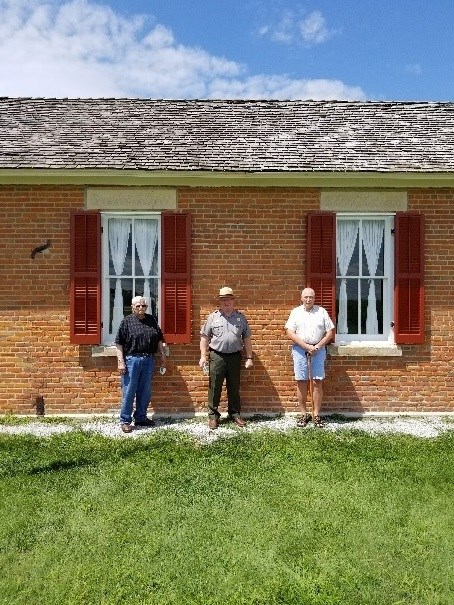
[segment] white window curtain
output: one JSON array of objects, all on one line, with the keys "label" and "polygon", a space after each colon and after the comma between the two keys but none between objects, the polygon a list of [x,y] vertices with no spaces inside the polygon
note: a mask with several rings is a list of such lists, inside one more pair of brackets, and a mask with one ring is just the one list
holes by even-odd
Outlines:
[{"label": "white window curtain", "polygon": [[337,328],[337,333],[348,334],[347,313],[347,298],[346,281],[345,277],[353,254],[358,236],[359,223],[356,219],[352,221],[339,221],[337,227],[336,232],[337,246],[336,244],[338,265],[341,278],[339,297],[339,306]]},{"label": "white window curtain", "polygon": [[363,223],[363,244],[367,262],[370,278],[369,283],[368,304],[367,308],[366,329],[366,334],[378,334],[378,323],[376,303],[376,299],[375,282],[373,278],[376,274],[377,267],[384,234],[384,223],[381,221],[375,221],[365,220]]},{"label": "white window curtain", "polygon": [[110,252],[116,276],[117,276],[116,282],[112,324],[112,333],[116,334],[120,323],[123,318],[123,300],[121,282],[120,276],[122,275],[125,262],[131,226],[130,220],[120,219],[109,219],[109,240]]},{"label": "white window curtain", "polygon": [[158,229],[158,220],[153,220],[139,219],[135,221],[135,240],[137,251],[142,269],[145,278],[144,291],[144,296],[150,303],[150,282],[149,277],[157,243]]}]

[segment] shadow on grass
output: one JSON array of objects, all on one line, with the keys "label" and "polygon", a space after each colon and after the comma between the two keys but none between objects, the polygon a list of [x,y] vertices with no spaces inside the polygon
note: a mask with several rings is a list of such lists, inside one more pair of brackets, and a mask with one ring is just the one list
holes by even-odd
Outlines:
[{"label": "shadow on grass", "polygon": [[81,431],[73,431],[60,435],[55,435],[46,439],[28,435],[0,436],[0,478],[23,476],[35,476],[40,474],[81,469],[86,467],[117,463],[123,460],[140,456],[152,449],[155,456],[165,458],[169,457],[168,451],[174,452],[177,444],[192,444],[191,439],[183,434],[168,434],[153,433],[148,440],[119,439],[114,441],[110,438]]}]

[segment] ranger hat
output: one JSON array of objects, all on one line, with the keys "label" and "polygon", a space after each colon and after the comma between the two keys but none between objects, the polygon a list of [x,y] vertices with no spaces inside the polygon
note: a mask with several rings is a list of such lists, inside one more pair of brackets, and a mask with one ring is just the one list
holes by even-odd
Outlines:
[{"label": "ranger hat", "polygon": [[233,292],[232,288],[228,287],[222,287],[221,289],[220,287],[219,295],[220,297],[229,296],[233,296]]}]

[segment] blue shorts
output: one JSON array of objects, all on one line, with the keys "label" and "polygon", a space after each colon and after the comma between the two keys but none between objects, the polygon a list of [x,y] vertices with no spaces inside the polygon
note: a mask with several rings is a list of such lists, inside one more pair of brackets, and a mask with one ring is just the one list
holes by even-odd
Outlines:
[{"label": "blue shorts", "polygon": [[[294,366],[294,371],[296,381],[309,379],[306,351],[298,345],[293,344],[292,347],[292,355]],[[324,346],[315,354],[311,356],[312,378],[316,380],[321,380],[325,378],[325,370],[324,370],[326,355],[326,350]]]}]

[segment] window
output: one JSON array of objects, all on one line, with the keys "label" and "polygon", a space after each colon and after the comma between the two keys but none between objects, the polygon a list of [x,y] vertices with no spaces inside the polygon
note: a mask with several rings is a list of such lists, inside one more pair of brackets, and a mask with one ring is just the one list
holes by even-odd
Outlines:
[{"label": "window", "polygon": [[358,215],[337,215],[336,232],[336,309],[337,341],[342,342],[365,341],[388,341],[392,334],[391,328],[393,301],[393,242],[392,237],[393,215]]},{"label": "window", "polygon": [[131,312],[131,301],[134,296],[144,296],[149,302],[148,312],[154,314],[160,322],[160,215],[148,214],[127,215],[123,214],[102,214],[102,326],[102,340],[104,344],[113,343],[120,323],[124,316]]},{"label": "window", "polygon": [[143,295],[150,299],[150,310],[158,315],[167,343],[189,343],[191,339],[191,271],[190,252],[191,238],[189,214],[176,212],[148,213],[107,213],[102,215],[97,211],[76,211],[71,214],[70,265],[70,341],[74,344],[109,344],[113,342],[117,327],[123,315],[130,312],[131,299],[135,295]]},{"label": "window", "polygon": [[424,342],[424,218],[421,214],[409,212],[398,212],[393,215],[376,213],[362,216],[353,214],[335,214],[331,212],[314,212],[308,214],[307,237],[307,269],[306,284],[315,290],[317,303],[325,307],[336,322],[336,343],[358,340],[362,342],[383,341],[391,337],[391,324],[394,324],[394,343],[399,344],[418,344]]}]

